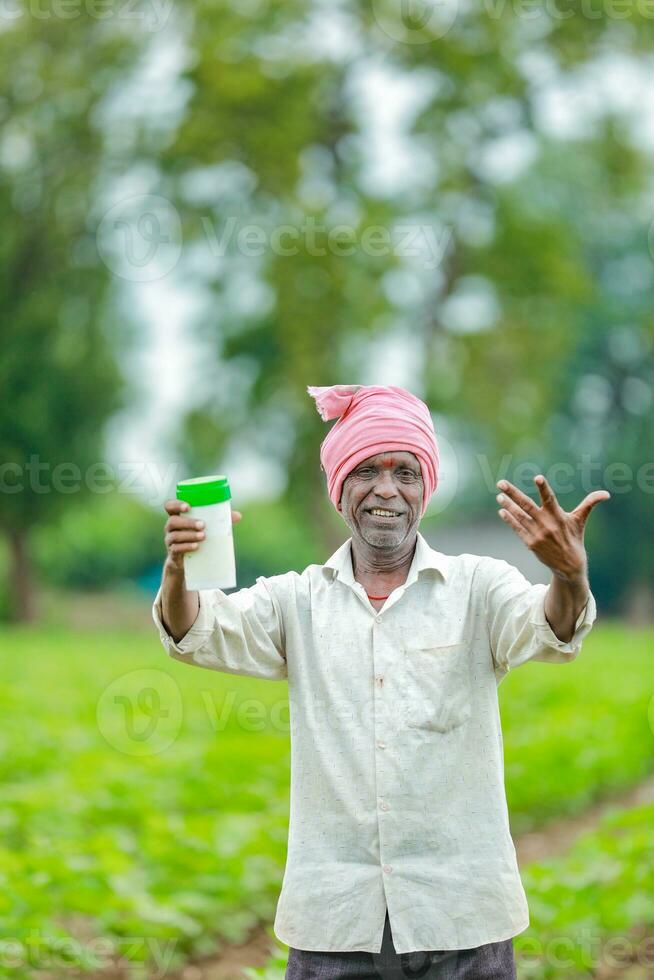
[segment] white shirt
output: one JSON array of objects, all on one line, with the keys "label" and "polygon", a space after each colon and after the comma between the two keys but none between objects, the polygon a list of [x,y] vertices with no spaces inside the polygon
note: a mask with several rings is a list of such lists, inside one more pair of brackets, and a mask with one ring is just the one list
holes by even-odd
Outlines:
[{"label": "white shirt", "polygon": [[569,642],[559,641],[544,617],[545,584],[530,584],[517,569],[502,560],[468,554],[449,556],[432,549],[420,533],[406,584],[395,589],[378,613],[353,575],[349,538],[324,565],[256,580],[256,584],[227,595],[220,590],[199,591],[200,614],[187,634],[176,644],[162,625],[160,588],[152,610],[165,649],[176,660],[228,673],[288,681],[291,736],[291,794],[287,861],[274,924],[275,936],[287,945],[307,950],[380,952],[387,907],[396,952],[463,949],[510,938],[529,927],[529,913],[508,823],[497,687],[508,671],[531,660],[563,664],[574,660],[597,615],[592,593]]}]

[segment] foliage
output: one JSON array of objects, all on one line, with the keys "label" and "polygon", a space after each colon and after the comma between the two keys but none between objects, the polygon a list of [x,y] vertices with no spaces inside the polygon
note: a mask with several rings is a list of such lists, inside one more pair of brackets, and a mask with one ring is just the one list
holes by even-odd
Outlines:
[{"label": "foliage", "polygon": [[[105,197],[121,197],[124,176],[170,200],[182,223],[184,246],[178,280],[194,297],[194,328],[206,351],[187,413],[171,436],[177,455],[195,472],[213,468],[234,445],[275,460],[287,475],[286,503],[325,551],[337,546],[341,534],[325,495],[316,449],[327,430],[305,393],[306,384],[403,378],[457,429],[463,450],[479,450],[496,472],[504,455],[545,468],[590,455],[597,468],[591,486],[612,482],[606,467],[618,460],[636,473],[647,461],[654,382],[651,258],[648,249],[650,153],[626,98],[606,98],[568,127],[554,124],[546,110],[565,88],[579,96],[620,62],[636,72],[643,63],[647,18],[636,8],[623,18],[577,8],[561,19],[545,8],[528,17],[520,4],[477,5],[459,11],[447,30],[435,33],[392,3],[348,0],[327,9],[317,0],[259,0],[254,4],[182,0],[162,30],[182,66],[173,107],[113,120],[110,106],[139,88],[133,68],[150,64],[152,39],[117,16],[15,17],[0,37],[5,135],[0,165],[0,197],[9,215],[0,240],[6,320],[2,380],[8,411],[0,420],[3,461],[23,468],[33,454],[48,466],[48,481],[60,463],[83,471],[103,458],[103,423],[131,397],[116,353],[126,354],[133,315],[129,283],[120,282],[121,308],[109,301],[111,278],[94,241]],[[599,598],[617,610],[636,587],[653,581],[652,556],[640,533],[652,492],[635,485],[595,514],[589,528]],[[5,494],[4,527],[24,532],[72,507],[66,491],[37,493],[28,479],[24,492]],[[397,94],[407,169],[396,175],[375,141],[382,114],[375,91]],[[475,471],[459,498],[490,514],[491,495]],[[576,477],[567,498],[573,504],[586,489]],[[423,248],[431,234],[443,245],[436,257]],[[370,233],[380,232],[389,245],[363,244]],[[403,253],[396,231],[414,236]]]},{"label": "foliage", "polygon": [[112,490],[109,494],[97,495],[81,500],[77,507],[66,510],[57,520],[37,529],[33,537],[33,546],[36,565],[43,579],[54,586],[94,589],[106,587],[129,578],[137,577],[156,562],[162,565],[165,555],[163,536],[165,513],[159,514],[136,498]]},{"label": "foliage", "polygon": [[[26,528],[68,505],[67,493],[52,487],[57,465],[77,466],[81,471],[101,458],[101,425],[122,403],[120,374],[114,355],[105,302],[110,276],[99,257],[88,221],[105,161],[103,135],[96,118],[100,104],[133,62],[136,46],[112,23],[84,15],[71,19],[19,16],[7,20],[0,36],[0,86],[5,96],[0,107],[4,121],[5,151],[0,172],[0,199],[6,219],[0,239],[1,268],[0,295],[4,318],[1,380],[4,408],[0,420],[0,448],[3,461],[20,468],[24,490],[5,493],[2,524],[19,523]],[[43,468],[29,473],[23,468],[35,455]],[[20,482],[11,469],[10,486]],[[70,469],[61,479],[69,487]]]},{"label": "foliage", "polygon": [[[654,928],[654,846],[651,830],[654,808],[651,804],[627,810],[614,809],[602,818],[598,828],[583,835],[566,854],[559,858],[527,866],[523,878],[531,912],[531,927],[515,939],[516,959],[525,958],[525,975],[540,980],[553,980],[560,977],[595,977],[598,964],[603,958],[608,963],[631,951],[642,964],[648,949],[641,939]],[[651,938],[648,961],[651,966]]]},{"label": "foliage", "polygon": [[[274,708],[285,695],[282,685],[238,682],[170,662],[150,634],[148,641],[128,633],[17,629],[3,633],[3,645],[17,654],[11,668],[6,660],[2,681],[3,743],[1,778],[5,811],[0,832],[0,860],[4,884],[0,910],[0,934],[23,942],[33,928],[41,943],[35,952],[45,955],[44,945],[71,936],[74,960],[81,965],[96,949],[106,967],[108,953],[91,942],[102,937],[115,953],[141,960],[164,954],[178,964],[187,955],[213,952],[221,940],[240,941],[255,923],[271,918],[283,865],[289,762],[283,714]],[[130,718],[122,715],[120,696],[136,693],[146,684],[162,692],[164,712],[181,705],[180,728],[170,747],[148,754],[148,743],[125,735]],[[253,698],[264,707],[267,721],[262,733],[247,711]],[[60,952],[53,961],[65,976]]]},{"label": "foliage", "polygon": [[[58,519],[36,530],[32,542],[34,562],[42,582],[62,588],[107,589],[131,579],[149,583],[150,577],[158,583],[165,558],[164,529],[166,515],[163,508],[153,509],[136,498],[112,490],[109,494],[97,495],[80,501],[77,507],[64,512]],[[264,500],[242,505],[242,520],[234,529],[238,582],[239,587],[251,585],[259,575],[274,575],[293,569],[301,572],[307,565],[323,560],[312,527],[302,524],[286,500]],[[341,523],[343,541],[349,535],[348,529],[335,517]]]},{"label": "foliage", "polygon": [[654,683],[654,666],[649,652],[652,636],[650,629],[624,631],[620,625],[597,625],[589,635],[577,659],[565,665],[531,662],[510,673],[499,687],[504,739],[506,785],[513,834],[525,833],[552,816],[578,814],[599,799],[620,792],[654,772],[654,732],[648,712]]},{"label": "foliage", "polygon": [[[1,935],[23,940],[31,929],[57,954],[56,943],[70,936],[76,963],[93,959],[92,938],[103,938],[116,953],[140,961],[169,955],[173,966],[216,949],[222,939],[241,940],[255,923],[272,921],[285,858],[290,763],[286,685],[234,677],[169,661],[155,637],[117,631],[85,632],[23,627],[2,629],[2,645],[13,654],[0,665],[3,752],[0,773],[4,805],[0,831],[0,862],[4,883],[0,908]],[[650,773],[653,759],[645,693],[652,690],[651,634],[600,628],[590,636],[578,661],[568,665],[527,664],[505,679],[499,690],[503,713],[507,784],[513,833],[537,826],[554,814],[575,812]],[[152,704],[129,722],[127,707],[148,691],[160,699],[162,742],[136,737],[154,710]]]},{"label": "foliage", "polygon": [[[234,527],[234,539],[237,561],[238,587],[253,583],[259,575],[271,576],[293,570],[301,572],[310,564],[323,562],[327,557],[322,553],[313,528],[303,520],[304,515],[296,512],[286,499],[258,501],[242,506],[242,521]],[[349,536],[349,531],[339,518],[335,519],[341,521],[343,541]]]},{"label": "foliage", "polygon": [[[566,130],[550,122],[546,107],[566,89],[583,92],[591,78],[610,75],[612,46],[635,69],[641,64],[648,22],[640,10],[618,19],[605,9],[571,11],[563,18],[544,8],[528,17],[520,5],[473,5],[458,11],[449,29],[430,35],[429,18],[415,18],[392,2],[336,4],[328,26],[341,41],[330,45],[321,3],[263,1],[255,8],[203,1],[184,6],[190,97],[162,161],[193,250],[189,271],[216,296],[197,325],[212,354],[206,362],[206,397],[190,408],[180,443],[197,460],[196,442],[209,465],[233,441],[282,461],[289,474],[288,498],[330,548],[335,541],[316,455],[325,430],[305,392],[305,385],[396,378],[403,368],[389,361],[400,350],[415,368],[410,386],[426,396],[434,411],[465,425],[494,470],[505,454],[541,467],[591,454],[600,474],[584,492],[606,482],[606,467],[632,445],[629,465],[640,466],[651,427],[643,414],[652,398],[652,276],[647,242],[650,159],[624,103],[610,99]],[[603,516],[593,539],[599,593],[616,606],[636,581],[653,581],[652,557],[636,543],[649,498],[636,488]],[[366,74],[383,73],[389,91],[407,99],[402,132],[413,168],[394,180],[375,177],[374,96],[366,93]],[[420,252],[402,256],[396,247],[374,254],[362,246],[362,235],[374,226],[440,235],[446,245],[436,267]],[[599,446],[585,418],[589,373],[609,385],[605,414],[589,420],[608,437]],[[639,339],[642,360],[616,372],[611,339],[622,330]],[[214,246],[230,226],[254,225],[264,244],[254,255],[234,236],[218,257]],[[345,221],[356,238],[351,254],[325,246],[328,231]],[[272,233],[286,226],[301,230],[294,255],[272,248]],[[632,545],[629,567],[614,575],[626,524]],[[478,502],[488,514],[493,502],[476,473]],[[312,222],[325,227],[316,249],[303,230]],[[576,503],[583,495],[577,478],[568,497]],[[385,364],[377,356],[387,342],[394,345]]]},{"label": "foliage", "polygon": [[117,82],[133,64],[138,47],[113,19],[97,18],[79,9],[70,17],[19,9],[4,19],[0,33],[0,114],[3,136],[0,158],[0,207],[5,218],[0,239],[0,303],[3,313],[3,353],[0,370],[3,405],[0,415],[0,457],[3,461],[3,499],[0,527],[12,543],[15,566],[10,583],[16,587],[15,617],[28,616],[29,568],[27,559],[29,530],[70,508],[70,486],[86,491],[86,478],[103,462],[103,425],[128,399],[117,357],[117,322],[107,296],[112,278],[100,259],[89,218],[98,200],[107,161],[99,112]]}]

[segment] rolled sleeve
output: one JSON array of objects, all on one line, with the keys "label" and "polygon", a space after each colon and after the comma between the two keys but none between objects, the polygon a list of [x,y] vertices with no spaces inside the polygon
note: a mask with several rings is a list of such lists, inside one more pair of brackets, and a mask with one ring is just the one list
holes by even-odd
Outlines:
[{"label": "rolled sleeve", "polygon": [[567,641],[560,640],[553,631],[545,616],[545,601],[549,586],[542,584],[531,584],[518,569],[501,559],[483,558],[480,573],[485,594],[485,606],[494,668],[501,675],[531,660],[555,663],[568,663],[580,653],[583,640],[590,630],[596,618],[597,612],[595,598],[590,591],[586,605],[577,618],[573,636]]},{"label": "rolled sleeve", "polygon": [[[534,617],[531,622],[538,631],[540,639],[547,647],[558,651],[564,655],[564,660],[569,660],[580,652],[583,640],[592,627],[597,615],[596,600],[590,591],[586,605],[577,618],[573,635],[568,642],[560,640],[553,631],[545,615],[545,599],[548,587],[542,585],[543,593],[536,605]],[[534,659],[554,659],[550,656],[541,658],[537,657]]]},{"label": "rolled sleeve", "polygon": [[213,630],[213,620],[211,592],[206,591],[198,591],[199,610],[195,621],[187,633],[177,643],[168,632],[163,624],[162,595],[162,587],[160,587],[153,604],[152,615],[162,643],[164,647],[170,655],[187,655],[194,652],[204,645]]},{"label": "rolled sleeve", "polygon": [[171,657],[182,662],[227,673],[275,680],[287,678],[283,616],[279,589],[275,589],[272,580],[260,576],[254,586],[227,595],[221,589],[199,591],[199,610],[195,621],[183,638],[177,641],[172,638],[163,624],[161,587],[152,606],[152,615],[163,646]]}]

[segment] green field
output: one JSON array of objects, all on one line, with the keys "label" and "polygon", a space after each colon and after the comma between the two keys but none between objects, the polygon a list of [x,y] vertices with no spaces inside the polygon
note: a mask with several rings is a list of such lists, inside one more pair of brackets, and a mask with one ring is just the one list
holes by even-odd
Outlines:
[{"label": "green field", "polygon": [[[52,969],[54,976],[65,976],[65,962],[93,970],[114,955],[161,969],[219,948],[221,940],[242,940],[254,923],[272,921],[284,864],[290,756],[285,684],[233,677],[176,663],[167,657],[152,626],[152,633],[88,632],[31,628],[2,629],[1,754],[3,806],[0,818],[1,930],[0,977],[29,976],[32,968]],[[505,738],[507,787],[514,835],[560,813],[572,813],[654,771],[654,738],[648,715],[654,684],[653,633],[601,625],[591,633],[578,660],[568,665],[527,664],[505,679],[500,688]],[[534,927],[545,928],[552,876],[535,870],[527,884]],[[615,861],[608,842],[596,846],[589,874],[600,882],[606,861],[607,891],[620,897],[610,878]],[[639,898],[640,876],[634,870],[624,877],[632,891],[625,915],[636,921],[649,915],[650,903]],[[579,895],[575,916],[583,915],[584,892],[574,885]],[[600,908],[591,889],[592,913]]]},{"label": "green field", "polygon": [[522,876],[530,904],[531,927],[514,940],[517,963],[522,966],[521,975],[539,980],[593,976],[592,970],[601,960],[616,967],[620,961],[630,959],[644,970],[642,977],[652,977],[654,969],[654,805],[615,810],[603,817],[598,827],[580,837],[565,856],[545,862],[529,865]]}]

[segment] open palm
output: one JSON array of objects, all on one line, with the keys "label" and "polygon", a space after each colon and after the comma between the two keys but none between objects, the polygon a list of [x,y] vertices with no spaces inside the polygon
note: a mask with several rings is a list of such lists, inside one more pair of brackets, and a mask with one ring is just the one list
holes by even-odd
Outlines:
[{"label": "open palm", "polygon": [[509,524],[538,559],[560,577],[568,581],[579,579],[587,574],[587,559],[584,543],[584,531],[590,512],[599,502],[611,498],[607,490],[597,490],[590,493],[570,512],[565,511],[560,505],[552,489],[543,475],[534,477],[541,499],[542,507],[507,480],[499,480],[497,485],[501,492],[495,498],[502,505],[498,515]]}]

